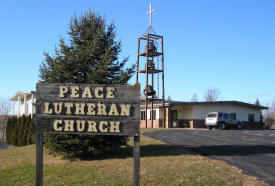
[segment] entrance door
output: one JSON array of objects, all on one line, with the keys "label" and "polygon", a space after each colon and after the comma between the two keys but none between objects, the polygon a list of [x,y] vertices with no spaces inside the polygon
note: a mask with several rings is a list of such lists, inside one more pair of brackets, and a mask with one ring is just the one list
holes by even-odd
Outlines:
[{"label": "entrance door", "polygon": [[178,117],[177,110],[171,110],[171,119],[172,127],[177,127],[177,121]]}]

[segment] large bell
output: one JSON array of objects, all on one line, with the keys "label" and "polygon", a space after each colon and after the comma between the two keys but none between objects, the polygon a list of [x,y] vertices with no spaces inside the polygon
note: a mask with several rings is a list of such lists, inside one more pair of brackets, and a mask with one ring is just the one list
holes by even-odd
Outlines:
[{"label": "large bell", "polygon": [[155,69],[155,65],[153,61],[154,60],[148,60],[148,69],[150,70],[154,70]]},{"label": "large bell", "polygon": [[[150,85],[148,85],[148,91],[147,96],[154,96],[155,97],[156,92],[154,91],[152,86]],[[144,91],[144,95],[146,95],[146,88],[142,91]]]},{"label": "large bell", "polygon": [[[157,49],[154,43],[150,41],[148,44],[148,52],[152,53],[157,52]],[[146,48],[147,50],[147,46],[146,44]]]}]

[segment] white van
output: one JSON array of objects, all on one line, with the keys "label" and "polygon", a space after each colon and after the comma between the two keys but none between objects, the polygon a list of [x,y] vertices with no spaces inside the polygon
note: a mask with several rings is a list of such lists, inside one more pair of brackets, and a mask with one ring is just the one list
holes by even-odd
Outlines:
[{"label": "white van", "polygon": [[209,128],[207,129],[211,130],[214,128],[219,128],[223,130],[227,128],[233,127],[239,129],[243,128],[242,127],[242,123],[240,120],[236,119],[233,114],[230,114],[222,112],[211,112],[209,113],[208,113],[205,120],[205,125]]}]

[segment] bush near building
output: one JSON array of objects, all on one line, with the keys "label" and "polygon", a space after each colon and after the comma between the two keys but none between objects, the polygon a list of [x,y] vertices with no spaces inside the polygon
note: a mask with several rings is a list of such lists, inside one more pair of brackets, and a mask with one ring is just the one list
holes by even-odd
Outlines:
[{"label": "bush near building", "polygon": [[9,117],[6,127],[6,140],[8,144],[10,144],[18,146],[22,146],[32,144],[35,142],[35,117],[34,115],[31,119],[31,116],[27,116],[23,115],[23,116],[17,118],[16,116]]}]

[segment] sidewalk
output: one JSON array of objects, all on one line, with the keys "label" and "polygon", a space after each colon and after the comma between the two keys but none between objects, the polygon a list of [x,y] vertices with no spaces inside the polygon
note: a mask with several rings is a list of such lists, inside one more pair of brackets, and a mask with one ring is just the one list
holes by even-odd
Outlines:
[{"label": "sidewalk", "polygon": [[14,148],[15,146],[4,143],[0,142],[0,150],[3,149],[5,149]]}]

